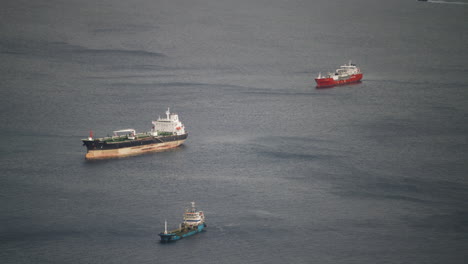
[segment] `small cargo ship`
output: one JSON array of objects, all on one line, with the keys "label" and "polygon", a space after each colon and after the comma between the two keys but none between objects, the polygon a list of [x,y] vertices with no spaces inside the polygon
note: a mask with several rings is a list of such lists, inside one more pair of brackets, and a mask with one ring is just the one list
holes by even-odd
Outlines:
[{"label": "small cargo ship", "polygon": [[177,147],[183,143],[187,138],[188,134],[185,129],[177,114],[171,113],[169,109],[166,112],[166,118],[159,117],[156,121],[152,121],[153,126],[150,132],[142,133],[136,133],[135,129],[125,129],[114,131],[112,137],[94,138],[91,131],[88,138],[82,139],[83,145],[87,147],[87,152],[85,158],[89,160],[113,158],[137,155],[150,152],[155,152]]},{"label": "small cargo ship", "polygon": [[363,74],[359,68],[355,64],[349,63],[341,66],[333,73],[329,73],[323,77],[320,72],[318,76],[315,80],[317,84],[316,88],[330,87],[340,85],[344,85],[346,84],[359,82],[363,78]]},{"label": "small cargo ship", "polygon": [[168,243],[166,242],[176,241],[186,237],[191,236],[200,232],[202,232],[207,225],[205,223],[205,217],[203,211],[198,211],[195,207],[195,202],[191,202],[192,208],[186,209],[183,216],[184,222],[179,225],[179,228],[173,230],[167,231],[167,221],[165,221],[165,230],[159,234],[162,243]]}]

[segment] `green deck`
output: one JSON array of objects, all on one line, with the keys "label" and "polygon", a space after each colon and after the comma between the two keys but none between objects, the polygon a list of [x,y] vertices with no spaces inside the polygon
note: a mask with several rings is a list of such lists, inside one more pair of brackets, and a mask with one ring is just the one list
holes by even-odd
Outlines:
[{"label": "green deck", "polygon": [[168,234],[174,234],[178,236],[182,236],[182,235],[187,233],[191,231],[198,230],[195,228],[181,227],[183,228],[178,228],[174,230],[168,231]]},{"label": "green deck", "polygon": [[[129,140],[128,135],[114,136],[110,137],[98,138],[91,140],[92,141],[98,141],[108,143],[115,143],[129,141],[139,140],[147,138],[153,137],[151,134],[147,133],[140,133],[135,135],[135,139],[130,139]],[[155,137],[166,136],[171,136],[175,134],[171,132],[162,132],[158,131],[158,136]],[[81,139],[84,141],[90,141],[89,139]]]},{"label": "green deck", "polygon": [[108,143],[120,142],[137,140],[146,138],[151,137],[151,135],[141,133],[143,134],[139,134],[135,135],[135,139],[128,139],[128,136],[126,135],[115,137],[109,137],[101,138],[98,140]]}]

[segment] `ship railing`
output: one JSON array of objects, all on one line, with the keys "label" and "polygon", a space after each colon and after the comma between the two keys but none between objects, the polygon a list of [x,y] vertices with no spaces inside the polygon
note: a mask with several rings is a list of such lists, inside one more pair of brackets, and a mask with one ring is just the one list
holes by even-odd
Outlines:
[{"label": "ship railing", "polygon": [[151,132],[145,132],[143,133],[138,133],[133,136],[131,135],[126,135],[112,136],[108,136],[100,138],[96,138],[92,140],[107,141],[112,141],[114,142],[119,141],[123,141],[131,139],[136,139],[149,137],[153,136]]}]

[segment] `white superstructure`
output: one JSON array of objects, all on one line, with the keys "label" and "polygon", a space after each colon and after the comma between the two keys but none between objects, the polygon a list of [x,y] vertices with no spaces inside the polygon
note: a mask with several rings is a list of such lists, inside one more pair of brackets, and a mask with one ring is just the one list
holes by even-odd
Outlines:
[{"label": "white superstructure", "polygon": [[197,211],[195,207],[195,202],[191,202],[192,206],[190,209],[186,209],[183,218],[184,216],[184,226],[197,226],[205,222],[205,217],[203,213],[203,211]]},{"label": "white superstructure", "polygon": [[184,126],[180,120],[179,119],[178,114],[172,113],[170,113],[170,109],[168,108],[166,112],[166,118],[163,118],[159,117],[157,121],[152,121],[153,126],[151,132],[152,136],[166,135],[169,133],[177,135],[180,135],[185,134],[185,130]]},{"label": "white superstructure", "polygon": [[344,65],[342,65],[334,72],[336,73],[329,73],[324,77],[319,73],[318,79],[327,78],[333,78],[333,80],[339,80],[346,79],[353,75],[361,73],[360,69],[354,64],[352,64],[350,60],[349,63]]},{"label": "white superstructure", "polygon": [[125,129],[114,131],[113,132],[113,138],[117,138],[121,136],[122,133],[126,134],[128,139],[135,139],[136,132],[135,129],[129,128],[131,129]]}]

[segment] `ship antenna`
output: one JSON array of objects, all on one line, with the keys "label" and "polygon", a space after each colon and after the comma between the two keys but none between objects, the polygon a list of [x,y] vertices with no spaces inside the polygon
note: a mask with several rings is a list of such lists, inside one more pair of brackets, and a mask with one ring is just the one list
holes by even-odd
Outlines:
[{"label": "ship antenna", "polygon": [[164,234],[167,234],[167,220],[165,220],[165,229]]}]

